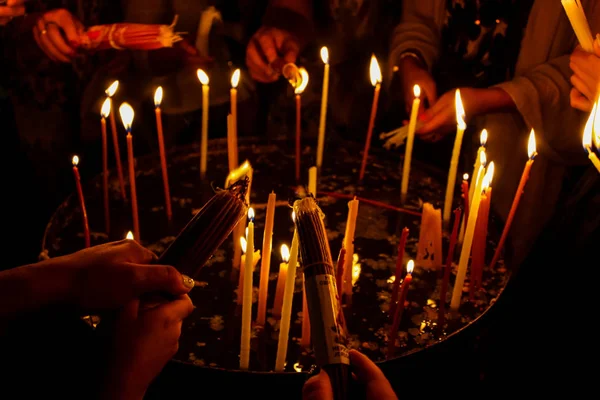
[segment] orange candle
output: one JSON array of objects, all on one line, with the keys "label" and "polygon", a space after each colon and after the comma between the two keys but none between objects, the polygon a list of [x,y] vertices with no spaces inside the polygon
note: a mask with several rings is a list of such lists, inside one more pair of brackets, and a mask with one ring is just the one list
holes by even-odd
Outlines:
[{"label": "orange candle", "polygon": [[300,180],[301,152],[301,95],[305,89],[308,83],[309,77],[307,71],[303,68],[299,68],[300,79],[296,83],[295,91],[296,113],[296,124],[295,147],[295,155],[296,159],[295,168],[295,177],[297,184]]},{"label": "orange candle", "polygon": [[528,152],[529,160],[526,162],[519,185],[517,190],[508,216],[499,242],[490,265],[490,269],[494,268],[499,258],[504,245],[513,220],[526,184],[528,180],[530,172],[536,154],[536,143],[534,130],[532,129],[529,139],[528,148]]},{"label": "orange candle", "polygon": [[374,87],[374,94],[370,118],[365,145],[361,167],[359,176],[359,180],[362,181],[365,173],[371,141],[378,106],[378,102],[382,78],[380,68],[374,55],[372,55],[370,67],[370,76],[371,82]]},{"label": "orange candle", "polygon": [[120,106],[119,110],[123,124],[127,133],[127,144],[128,158],[129,176],[131,197],[134,233],[135,240],[140,242],[140,236],[139,223],[137,199],[136,189],[135,170],[133,148],[131,130],[134,114],[132,107],[128,103],[124,103]]},{"label": "orange candle", "polygon": [[445,316],[446,296],[452,263],[456,246],[461,216],[461,210],[458,208],[454,210],[454,221],[449,245],[448,254],[445,267],[440,290],[440,296],[438,312],[438,326],[443,327],[445,320]]},{"label": "orange candle", "polygon": [[277,318],[281,317],[285,285],[287,277],[289,265],[290,251],[287,245],[281,245],[281,252],[282,262],[279,269],[278,278],[275,297],[272,312],[273,316]]},{"label": "orange candle", "polygon": [[104,212],[105,230],[108,235],[110,231],[110,222],[109,199],[109,195],[108,180],[109,176],[108,167],[108,159],[106,118],[110,112],[110,99],[106,99],[101,110],[101,121],[102,143],[102,157],[103,179],[103,194]]},{"label": "orange candle", "polygon": [[165,205],[167,217],[169,221],[172,219],[172,214],[171,201],[166,158],[166,154],[164,145],[164,141],[161,111],[160,107],[163,96],[163,90],[160,86],[156,89],[154,97],[156,120],[158,137],[159,149],[163,182],[165,201]]},{"label": "orange candle", "polygon": [[302,318],[302,334],[300,342],[301,346],[305,348],[310,348],[311,344],[311,328],[306,293],[306,283],[303,277],[303,295]]},{"label": "orange candle", "polygon": [[264,235],[263,240],[262,261],[260,273],[257,324],[264,327],[266,317],[269,279],[271,258],[273,229],[276,199],[276,195],[273,191],[268,198]]},{"label": "orange candle", "polygon": [[398,247],[398,253],[396,265],[395,278],[393,285],[392,295],[390,303],[390,308],[389,315],[392,316],[394,315],[397,304],[399,290],[402,272],[403,257],[405,249],[407,239],[409,232],[409,230],[406,226],[402,231],[402,232]]},{"label": "orange candle", "polygon": [[107,100],[110,104],[108,108],[110,119],[112,135],[116,163],[119,182],[120,186],[121,196],[123,200],[127,199],[125,188],[125,184],[120,154],[120,149],[118,139],[118,135],[114,113],[111,112],[112,104],[112,97],[116,92],[119,85],[119,81],[114,81],[106,90]]},{"label": "orange candle", "polygon": [[82,218],[84,231],[85,245],[86,248],[90,247],[90,234],[87,215],[83,194],[81,185],[80,176],[77,166],[79,161],[79,157],[75,155],[72,160],[73,166],[73,171],[76,183],[77,191],[80,205],[82,212]]},{"label": "orange candle", "polygon": [[400,322],[405,308],[405,304],[410,283],[412,280],[412,274],[414,267],[414,261],[410,260],[407,265],[407,274],[402,283],[400,290],[400,296],[397,307],[394,314],[393,318],[393,322],[391,327],[389,336],[388,341],[388,353],[387,357],[389,358],[394,355],[395,347],[395,343],[397,336]]}]

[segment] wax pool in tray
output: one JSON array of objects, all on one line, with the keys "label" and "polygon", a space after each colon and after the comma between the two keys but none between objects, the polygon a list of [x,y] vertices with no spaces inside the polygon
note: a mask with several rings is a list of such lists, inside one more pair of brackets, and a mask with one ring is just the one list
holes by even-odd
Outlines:
[{"label": "wax pool in tray", "polygon": [[[420,221],[419,213],[422,202],[431,202],[439,209],[444,193],[444,176],[413,163],[406,212],[361,200],[357,220],[354,253],[359,255],[351,304],[344,305],[350,347],[358,349],[377,361],[385,361],[387,353],[387,336],[391,322],[388,315],[399,238],[403,227],[411,229],[402,266],[416,255]],[[168,153],[169,171],[173,204],[173,220],[169,225],[165,214],[160,165],[157,155],[137,159],[137,184],[142,244],[158,254],[162,253],[191,218],[213,194],[213,187],[223,187],[227,172],[226,142],[217,140],[210,143],[208,166],[208,182],[199,181],[199,154],[197,146],[178,148]],[[237,305],[238,270],[232,268],[233,240],[230,236],[196,277],[198,286],[190,293],[196,309],[184,323],[177,360],[199,366],[238,369],[242,307]],[[268,194],[273,190],[277,195],[266,324],[263,330],[253,330],[250,371],[271,371],[275,368],[279,322],[270,312],[275,295],[280,258],[279,250],[282,244],[292,245],[293,226],[288,201],[294,190],[294,153],[291,143],[283,142],[266,145],[242,142],[240,148],[240,160],[249,159],[254,169],[251,204],[255,211],[255,249],[261,250]],[[349,194],[397,207],[400,195],[399,158],[394,154],[374,151],[363,185],[357,183],[361,159],[359,144],[345,143],[330,144],[319,186],[318,202],[326,216],[325,222],[333,256],[337,257],[344,236],[349,198],[339,198]],[[437,325],[440,279],[439,271],[427,271],[416,266],[408,296],[408,303],[401,322],[395,357],[435,344],[483,314],[501,292],[508,278],[507,270],[500,264],[494,271],[484,270],[482,289],[474,302],[463,301],[459,316],[442,327]],[[83,184],[92,234],[92,245],[123,238],[131,226],[130,206],[119,201],[118,179],[111,172],[111,236],[102,233],[103,225],[101,178]],[[47,227],[43,245],[43,255],[53,257],[82,249],[84,242],[76,197],[72,195],[57,211]],[[311,352],[300,346],[302,310],[302,276],[297,272],[286,371],[308,371],[315,362]],[[254,296],[253,322],[256,318],[260,261],[253,276]],[[304,182],[308,180],[308,170],[314,157],[314,146],[303,157]],[[494,243],[491,239],[487,247],[488,257],[493,251]],[[490,237],[495,239],[494,224],[490,224]]]}]

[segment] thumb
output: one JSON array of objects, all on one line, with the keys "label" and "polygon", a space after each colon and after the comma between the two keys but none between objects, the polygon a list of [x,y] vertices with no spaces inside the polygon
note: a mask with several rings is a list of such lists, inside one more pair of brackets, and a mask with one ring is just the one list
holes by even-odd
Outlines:
[{"label": "thumb", "polygon": [[140,296],[147,293],[151,293],[162,292],[177,296],[188,293],[194,286],[195,283],[193,279],[180,273],[173,266],[159,265],[150,265],[130,264],[134,271],[134,279],[133,286],[137,296]]},{"label": "thumb", "polygon": [[296,40],[293,37],[289,36],[284,41],[281,48],[281,51],[283,55],[283,59],[288,63],[296,63],[299,51],[299,46]]},{"label": "thumb", "polygon": [[319,374],[314,376],[307,380],[303,387],[302,394],[303,400],[333,400],[333,391],[330,380],[327,374],[324,370],[321,370]]},{"label": "thumb", "polygon": [[81,23],[71,14],[67,12],[62,16],[60,25],[64,32],[69,42],[74,43],[79,43],[80,39],[80,34],[82,27]]},{"label": "thumb", "polygon": [[383,373],[376,364],[363,354],[352,349],[349,354],[353,370],[357,378],[357,380],[366,386],[367,398],[382,400],[388,400],[397,399],[397,398],[389,382]]}]

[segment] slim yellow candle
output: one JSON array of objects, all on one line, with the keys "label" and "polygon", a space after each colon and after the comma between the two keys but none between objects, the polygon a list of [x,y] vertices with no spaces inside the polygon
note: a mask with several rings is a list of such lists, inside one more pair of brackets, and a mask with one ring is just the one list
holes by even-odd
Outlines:
[{"label": "slim yellow candle", "polygon": [[202,124],[200,153],[200,175],[203,180],[206,177],[207,161],[208,135],[209,100],[209,78],[205,72],[201,69],[197,69],[197,74],[198,78],[202,85]]},{"label": "slim yellow candle", "polygon": [[404,158],[402,181],[401,182],[401,203],[406,204],[406,199],[408,187],[411,164],[411,159],[418,113],[420,105],[420,96],[421,90],[419,85],[415,85],[413,89],[414,95],[415,97],[413,102],[409,124],[409,128],[408,133]]},{"label": "slim yellow candle", "polygon": [[347,219],[344,241],[343,242],[343,246],[346,250],[346,256],[344,261],[343,282],[343,293],[347,295],[352,295],[352,265],[354,250],[354,241],[357,217],[359,205],[359,201],[356,198],[348,203],[349,211]]},{"label": "slim yellow candle", "polygon": [[298,251],[298,243],[297,232],[295,229],[292,243],[289,262],[285,284],[281,316],[279,338],[276,358],[275,371],[280,372],[284,370],[287,351],[291,318],[292,306],[295,282]]},{"label": "slim yellow candle", "polygon": [[317,168],[318,167],[314,166],[309,169],[309,179],[308,190],[308,194],[312,194],[316,199],[317,197]]},{"label": "slim yellow candle", "polygon": [[276,287],[276,292],[272,311],[272,315],[277,318],[281,317],[282,308],[284,295],[284,291],[286,283],[288,269],[289,267],[290,251],[287,245],[281,245],[281,253],[282,261],[279,268],[278,279]]},{"label": "slim yellow candle", "polygon": [[463,244],[459,261],[458,269],[453,291],[450,307],[451,311],[456,312],[460,306],[462,291],[471,252],[471,248],[481,199],[485,172],[485,157],[482,152],[482,164],[477,172],[476,187],[473,200],[470,206],[470,210]]},{"label": "slim yellow candle", "polygon": [[247,245],[247,249],[245,261],[245,266],[243,286],[242,323],[240,351],[240,370],[247,370],[249,367],[252,314],[252,293],[254,242],[254,211],[251,207],[248,212],[249,224],[248,222]]},{"label": "slim yellow candle", "polygon": [[272,242],[274,219],[276,199],[276,195],[273,191],[268,198],[266,217],[262,251],[262,259],[260,275],[258,306],[257,325],[264,326],[266,318],[266,314],[268,294],[268,290],[270,267],[271,260]]},{"label": "slim yellow candle", "polygon": [[329,77],[330,69],[328,47],[322,47],[320,52],[322,60],[324,64],[324,72],[322,92],[321,107],[319,129],[317,153],[317,159],[316,164],[319,169],[322,167],[323,154],[324,150],[325,132],[326,125],[327,105],[328,95]]},{"label": "slim yellow candle", "polygon": [[457,131],[453,150],[448,178],[445,200],[444,204],[443,219],[444,226],[448,226],[451,212],[458,164],[462,142],[464,132],[466,128],[466,124],[464,120],[465,116],[465,112],[460,95],[460,90],[457,88],[455,98],[455,103],[457,123]]},{"label": "slim yellow candle", "polygon": [[232,75],[231,80],[230,98],[231,106],[231,132],[228,131],[228,144],[230,144],[230,148],[228,145],[230,165],[238,165],[238,158],[237,135],[238,120],[237,115],[237,87],[239,83],[240,79],[240,69],[236,69]]},{"label": "slim yellow candle", "polygon": [[598,103],[595,103],[593,107],[592,111],[588,120],[585,127],[584,132],[582,143],[584,148],[588,153],[588,157],[595,167],[600,173],[600,161],[597,156],[594,152],[592,148],[592,133],[600,136],[600,120],[598,108]]},{"label": "slim yellow candle", "polygon": [[[481,153],[485,151],[485,146],[487,142],[488,137],[488,133],[486,129],[483,129],[480,135],[480,146],[477,152],[476,159],[474,164],[474,168],[473,172],[471,176],[476,176],[476,174],[479,169],[480,165]],[[463,215],[462,223],[459,234],[458,241],[459,245],[463,242],[464,236],[465,222],[467,219],[468,215]],[[475,187],[472,184],[469,189],[469,194],[468,199],[469,205],[472,200]]]}]

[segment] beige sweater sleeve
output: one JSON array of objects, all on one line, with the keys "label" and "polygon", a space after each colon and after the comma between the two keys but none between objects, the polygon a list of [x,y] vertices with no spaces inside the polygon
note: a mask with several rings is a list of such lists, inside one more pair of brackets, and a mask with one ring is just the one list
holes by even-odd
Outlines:
[{"label": "beige sweater sleeve", "polygon": [[404,1],[402,18],[400,23],[394,30],[392,34],[390,50],[390,67],[396,65],[401,54],[408,51],[417,51],[430,70],[438,59],[440,52],[441,32],[446,17],[445,0],[416,0],[414,1]]}]

